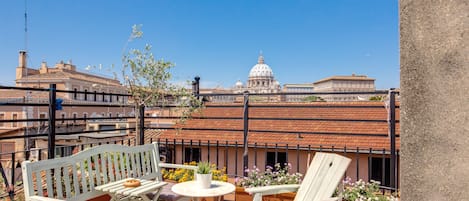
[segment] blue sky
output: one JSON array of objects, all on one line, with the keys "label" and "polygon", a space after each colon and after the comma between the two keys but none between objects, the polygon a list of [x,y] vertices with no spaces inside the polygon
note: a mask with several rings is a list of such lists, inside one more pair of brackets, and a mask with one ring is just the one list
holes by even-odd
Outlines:
[{"label": "blue sky", "polygon": [[[28,66],[38,68],[42,60],[52,66],[61,60],[66,61],[71,59],[78,69],[84,70],[87,65],[108,67],[112,65],[121,66],[122,50],[129,36],[133,24],[143,24],[144,40],[131,42],[130,48],[142,48],[145,43],[153,44],[153,53],[158,57],[174,62],[177,66],[172,70],[175,82],[192,79],[196,75],[200,76],[203,85],[212,87],[218,85],[226,87],[233,86],[237,80],[246,81],[250,70],[257,62],[258,55],[262,50],[266,62],[273,70],[275,78],[282,84],[291,83],[309,83],[334,75],[364,74],[376,79],[376,85],[379,90],[399,86],[399,55],[398,0],[293,0],[289,1],[259,0],[205,0],[195,1],[167,0],[163,1],[123,0],[82,0],[78,1],[44,0],[39,1],[27,0],[28,18]],[[25,48],[24,23],[25,0],[0,1],[0,85],[14,85],[15,69],[18,64],[18,51]],[[98,74],[107,74],[106,70],[100,70]]]}]

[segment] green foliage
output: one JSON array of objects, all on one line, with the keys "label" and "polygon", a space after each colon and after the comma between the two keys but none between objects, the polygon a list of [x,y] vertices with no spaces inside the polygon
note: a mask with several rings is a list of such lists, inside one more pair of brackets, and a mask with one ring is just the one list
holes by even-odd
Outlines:
[{"label": "green foliage", "polygon": [[[180,122],[184,123],[190,116],[194,112],[201,106],[201,101],[191,94],[192,92],[182,86],[176,85],[171,82],[172,76],[170,70],[175,66],[172,62],[161,59],[157,59],[152,52],[152,46],[148,44],[142,50],[138,49],[132,49],[127,52],[126,49],[127,44],[126,44],[123,51],[122,64],[122,76],[124,80],[124,85],[127,86],[128,90],[132,97],[132,100],[136,108],[136,117],[140,116],[138,108],[142,106],[149,107],[158,107],[162,108],[169,104],[174,104],[178,106],[181,115]],[[127,43],[132,41],[134,39],[143,38],[143,33],[141,30],[141,25],[133,25],[131,34]],[[136,128],[138,133],[140,128]]]},{"label": "green foliage", "polygon": [[304,98],[303,101],[308,102],[324,101],[326,101],[322,98],[317,96],[308,96]]},{"label": "green foliage", "polygon": [[[385,201],[398,200],[393,196],[383,195],[380,191],[379,186],[379,182],[373,180],[369,183],[361,180],[354,182],[351,181],[351,178],[347,177],[343,182],[343,191],[341,195],[343,201],[357,201],[366,200],[381,201]],[[339,195],[340,190],[336,190],[334,197],[335,196]]]},{"label": "green foliage", "polygon": [[273,166],[275,167],[267,166],[266,171],[262,172],[255,166],[251,169],[246,169],[245,172],[247,172],[247,176],[242,178],[236,178],[235,183],[239,186],[248,188],[253,187],[274,185],[291,184],[299,184],[303,175],[300,173],[289,173],[291,168],[291,164],[285,164],[285,167],[282,168],[280,164],[278,163]]},{"label": "green foliage", "polygon": [[197,165],[197,173],[200,174],[209,174],[213,171],[212,170],[211,166],[209,162],[199,162]]},{"label": "green foliage", "polygon": [[386,98],[386,96],[378,95],[377,96],[373,96],[368,99],[371,101],[384,101]]},{"label": "green foliage", "polygon": [[[179,168],[175,169],[162,169],[162,175],[164,179],[175,180],[173,181],[180,182],[190,181],[194,180],[194,171],[190,169],[182,168]],[[227,181],[228,177],[226,173],[226,166],[221,169],[217,169],[216,164],[211,164],[212,176],[212,180],[221,181]],[[197,162],[193,161],[189,163],[184,163],[184,165],[189,165],[196,166]]]}]

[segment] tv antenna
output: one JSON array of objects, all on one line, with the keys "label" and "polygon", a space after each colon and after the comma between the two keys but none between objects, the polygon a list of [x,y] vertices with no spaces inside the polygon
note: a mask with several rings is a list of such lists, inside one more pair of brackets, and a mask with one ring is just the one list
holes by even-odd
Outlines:
[{"label": "tv antenna", "polygon": [[25,0],[24,17],[24,44],[25,42],[24,47],[24,49],[27,53],[28,47],[28,37],[27,30],[28,32],[27,24],[28,26],[27,21],[27,0]]}]

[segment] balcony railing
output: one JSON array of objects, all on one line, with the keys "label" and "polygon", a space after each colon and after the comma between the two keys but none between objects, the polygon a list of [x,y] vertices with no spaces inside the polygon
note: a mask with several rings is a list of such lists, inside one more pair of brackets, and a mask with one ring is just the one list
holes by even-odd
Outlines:
[{"label": "balcony railing", "polygon": [[[384,182],[382,189],[398,190],[399,178],[397,174],[399,166],[399,152],[396,148],[396,122],[396,111],[399,107],[395,103],[398,93],[392,90],[370,92],[310,93],[235,94],[198,94],[198,84],[194,89],[196,96],[205,101],[229,100],[239,103],[228,105],[208,105],[207,108],[218,107],[223,109],[238,108],[243,111],[237,116],[212,116],[208,117],[196,116],[192,118],[208,121],[224,119],[240,121],[242,125],[235,128],[184,127],[183,130],[233,132],[242,134],[243,138],[232,140],[202,140],[195,138],[186,138],[182,139],[155,137],[148,136],[148,131],[163,129],[175,129],[171,126],[155,126],[145,125],[140,133],[135,133],[135,125],[124,128],[70,131],[62,128],[68,125],[75,125],[89,121],[118,120],[132,120],[137,117],[127,114],[117,117],[81,117],[69,118],[55,117],[55,112],[57,100],[55,93],[73,93],[90,94],[94,92],[88,92],[57,90],[52,84],[49,89],[9,87],[0,87],[2,89],[48,93],[49,101],[23,101],[16,99],[0,100],[0,113],[3,107],[28,106],[48,111],[51,117],[37,118],[9,119],[5,117],[0,120],[0,124],[25,123],[15,129],[23,129],[24,135],[0,135],[0,154],[0,178],[4,185],[4,191],[0,191],[0,197],[9,196],[13,198],[15,191],[21,189],[20,168],[20,162],[26,160],[41,160],[49,158],[66,156],[91,146],[98,146],[104,143],[114,143],[132,146],[142,143],[159,142],[162,159],[168,162],[180,164],[191,161],[210,161],[220,168],[226,167],[228,176],[243,176],[244,168],[253,166],[264,167],[269,162],[291,162],[296,172],[302,172],[307,163],[305,159],[318,151],[340,153],[354,159],[357,163],[352,163],[346,176],[356,178],[377,178]],[[306,145],[282,143],[251,143],[246,140],[249,132],[268,133],[281,133],[296,136],[300,139],[304,135],[314,135],[318,134],[340,136],[350,135],[350,133],[327,133],[311,130],[307,131],[271,130],[257,130],[249,127],[249,122],[254,120],[291,121],[296,120],[309,122],[326,121],[359,122],[379,122],[388,124],[389,132],[371,134],[380,137],[389,138],[389,148],[379,149],[367,147],[340,147],[327,144],[314,144]],[[252,104],[252,102],[274,101],[272,97],[280,97],[278,101],[284,97],[295,95],[317,96],[322,95],[350,95],[353,94],[365,94],[389,96],[389,115],[388,119],[371,120],[355,118],[350,119],[304,118],[293,117],[287,118],[249,117],[249,108],[306,107],[290,105],[278,106],[270,104]],[[96,143],[76,143],[70,146],[61,146],[55,145],[57,136],[66,143],[65,137],[89,133],[106,131],[128,131],[132,134],[118,140],[108,140],[104,139]],[[75,108],[83,107],[118,108],[127,108],[127,112],[134,110],[133,105],[122,103],[109,103],[97,104],[93,101],[82,101],[68,100],[61,105],[71,111]],[[159,115],[158,117],[146,116],[144,111],[139,118],[143,122],[158,119],[179,119],[178,115]],[[24,149],[20,151],[3,151],[9,146],[6,142],[24,141]],[[35,148],[35,141],[41,138],[48,143],[46,148]],[[372,170],[381,169],[381,174],[375,174]],[[117,96],[128,97],[128,94],[111,94]],[[368,162],[367,168],[363,167],[363,160]],[[42,129],[33,129],[38,127],[42,122]],[[331,108],[344,106],[323,106]],[[252,98],[264,96],[268,98]]]}]

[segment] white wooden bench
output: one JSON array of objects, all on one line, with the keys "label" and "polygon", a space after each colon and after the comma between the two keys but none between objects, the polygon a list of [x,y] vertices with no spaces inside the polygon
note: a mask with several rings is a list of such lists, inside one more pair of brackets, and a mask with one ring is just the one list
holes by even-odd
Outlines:
[{"label": "white wooden bench", "polygon": [[[186,168],[195,170],[196,166],[181,165],[162,163],[159,162],[159,153],[157,143],[138,146],[127,146],[111,144],[102,145],[87,149],[71,156],[35,162],[25,161],[22,164],[23,181],[25,197],[26,201],[41,200],[59,200],[82,201],[106,194],[105,192],[96,189],[96,187],[114,182],[118,182],[130,178],[143,179],[154,183],[141,191],[142,193],[155,192],[152,199],[155,200],[159,197],[159,189],[166,184],[162,180],[160,167],[177,168]],[[135,195],[129,195],[132,199]]]}]

